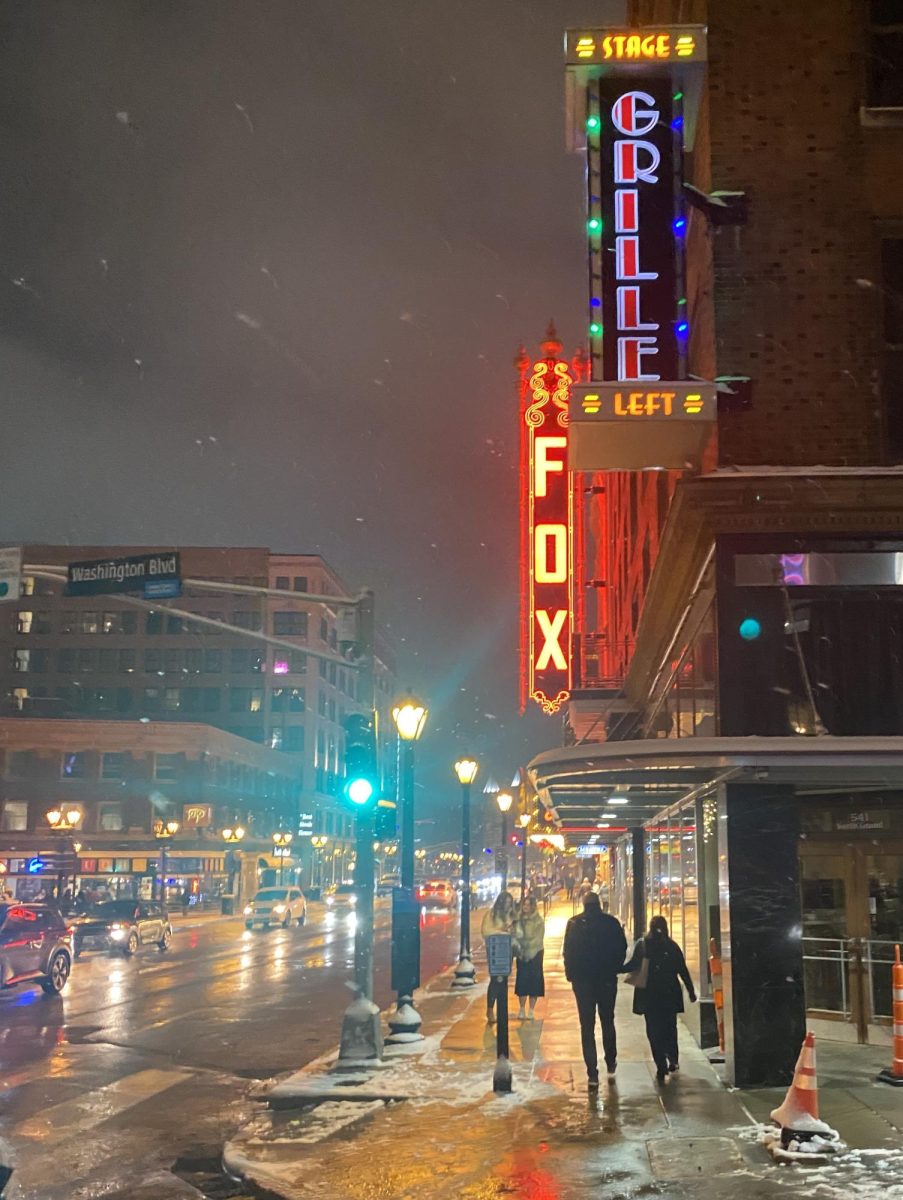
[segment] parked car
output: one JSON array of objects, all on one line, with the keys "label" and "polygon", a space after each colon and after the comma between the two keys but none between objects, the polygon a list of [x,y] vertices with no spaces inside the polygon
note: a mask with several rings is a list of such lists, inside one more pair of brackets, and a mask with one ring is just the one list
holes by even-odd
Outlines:
[{"label": "parked car", "polygon": [[306,899],[298,887],[274,886],[259,890],[244,910],[245,924],[250,931],[256,924],[266,928],[272,924],[280,924],[287,929],[294,921],[299,925],[304,925],[306,918]]},{"label": "parked car", "polygon": [[395,888],[400,887],[400,876],[397,874],[389,874],[380,878],[377,885],[377,896],[390,896]]},{"label": "parked car", "polygon": [[48,995],[57,995],[63,990],[70,974],[72,962],[71,935],[64,919],[55,908],[37,903],[14,903],[0,903],[0,986],[7,988],[19,984],[37,982]]},{"label": "parked car", "polygon": [[76,959],[86,950],[116,951],[132,957],[144,945],[155,945],[162,951],[168,950],[172,937],[172,929],[166,909],[159,903],[120,899],[93,904],[84,916],[73,922],[73,948]]},{"label": "parked car", "polygon": [[357,904],[357,894],[355,886],[351,884],[339,884],[331,887],[326,890],[324,897],[327,907],[331,909],[354,909]]},{"label": "parked car", "polygon": [[451,882],[441,879],[423,880],[415,889],[415,897],[421,907],[451,909],[457,907],[458,897],[457,892]]}]

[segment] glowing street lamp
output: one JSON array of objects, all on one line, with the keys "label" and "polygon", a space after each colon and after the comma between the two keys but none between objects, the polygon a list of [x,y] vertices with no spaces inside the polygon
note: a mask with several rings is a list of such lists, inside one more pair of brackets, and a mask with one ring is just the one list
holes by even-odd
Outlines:
[{"label": "glowing street lamp", "polygon": [[508,875],[507,830],[507,814],[513,804],[513,796],[508,792],[499,791],[495,797],[501,816],[501,841],[502,849],[499,866],[501,877],[501,891],[507,891]]},{"label": "glowing street lamp", "polygon": [[393,908],[392,944],[393,948],[393,978],[397,985],[397,1009],[389,1020],[390,1034],[388,1042],[411,1042],[419,1039],[422,1020],[413,1003],[413,992],[419,984],[420,934],[419,914],[414,897],[415,870],[414,821],[414,746],[422,734],[428,715],[428,708],[417,697],[409,696],[399,700],[391,711],[401,744],[401,819],[400,890],[402,894]]},{"label": "glowing street lamp", "polygon": [[160,845],[160,898],[165,907],[166,897],[167,848],[168,840],[171,840],[180,829],[180,824],[177,820],[171,819],[165,822],[161,820],[157,820],[154,825],[154,835]]},{"label": "glowing street lamp", "polygon": [[293,839],[292,832],[279,830],[273,833],[272,838],[274,845],[274,854],[280,858],[279,879],[281,885],[284,881],[284,863],[290,852],[289,848]]},{"label": "glowing street lamp", "polygon": [[471,895],[470,872],[470,811],[471,787],[478,773],[478,763],[474,759],[464,757],[458,760],[454,765],[454,770],[462,789],[462,831],[461,872],[462,888],[460,934],[459,960],[455,970],[455,976],[452,987],[472,987],[475,980],[475,971],[471,958],[470,935],[470,905]]},{"label": "glowing street lamp", "polygon": [[82,813],[78,808],[69,808],[65,810],[59,809],[51,809],[46,814],[47,823],[55,830],[63,832],[75,829],[81,821]]},{"label": "glowing street lamp", "polygon": [[324,835],[315,835],[311,837],[311,843],[312,847],[316,853],[315,863],[316,867],[316,873],[315,886],[322,889],[322,875],[323,857],[321,853],[328,843],[328,837]]}]

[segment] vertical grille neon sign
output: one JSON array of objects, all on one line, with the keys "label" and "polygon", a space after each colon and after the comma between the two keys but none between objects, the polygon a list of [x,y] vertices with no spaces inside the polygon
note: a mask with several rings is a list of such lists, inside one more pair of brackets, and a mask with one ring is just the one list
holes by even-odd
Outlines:
[{"label": "vertical grille neon sign", "polygon": [[557,713],[570,694],[573,611],[573,487],[567,462],[568,446],[568,403],[572,380],[567,363],[552,357],[536,362],[525,394],[522,431],[525,512],[524,543],[526,586],[523,626],[525,670],[522,708],[532,698],[548,714]]},{"label": "vertical grille neon sign", "polygon": [[616,381],[678,380],[685,378],[688,327],[683,287],[686,220],[681,189],[683,162],[683,126],[682,93],[676,89],[667,70],[651,68],[648,72],[627,75],[614,70],[591,82],[587,89],[588,223],[590,262],[590,336],[593,379]]}]

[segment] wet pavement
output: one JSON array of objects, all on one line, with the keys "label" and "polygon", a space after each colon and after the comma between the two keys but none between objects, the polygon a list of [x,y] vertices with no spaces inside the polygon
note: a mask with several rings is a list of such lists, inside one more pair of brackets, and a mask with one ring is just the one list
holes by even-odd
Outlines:
[{"label": "wet pavement", "polygon": [[[894,1110],[889,1088],[870,1109],[863,1089],[856,1123],[844,1128],[849,1096],[840,1077],[822,1092],[823,1115],[836,1122],[853,1147],[877,1149],[877,1153],[853,1152],[831,1167],[777,1167],[759,1143],[757,1123],[763,1102],[773,1106],[771,1095],[727,1090],[685,1029],[681,1028],[681,1071],[663,1086],[656,1084],[641,1019],[630,1014],[630,990],[622,987],[619,1002],[619,1063],[615,1079],[604,1079],[596,1097],[587,1091],[573,999],[561,968],[560,943],[566,914],[562,906],[553,910],[546,931],[546,996],[537,1010],[537,1021],[512,1022],[513,1094],[493,1096],[494,1031],[484,1021],[484,985],[461,996],[441,983],[421,1003],[427,1037],[416,1056],[407,1051],[386,1068],[346,1087],[318,1069],[280,1083],[280,1107],[292,1086],[297,1089],[297,1106],[259,1112],[231,1139],[226,1155],[231,1167],[287,1200],[453,1200],[642,1200],[649,1197],[704,1200],[817,1197],[821,1200],[844,1200],[850,1196],[896,1200],[903,1196],[903,1102]],[[319,1087],[335,1089],[327,1101],[315,1105],[304,1101]],[[407,1099],[385,1103],[372,1099],[378,1091]],[[863,1088],[869,1066],[856,1058]],[[364,1099],[350,1101],[356,1086]]]},{"label": "wet pavement", "polygon": [[[0,1140],[11,1148],[15,1172],[5,1194],[13,1200],[49,1200],[106,1195],[162,1200],[199,1193],[193,1185],[210,1176],[209,1197],[247,1194],[215,1180],[223,1140],[252,1109],[248,1094],[263,1081],[313,1060],[336,1046],[353,964],[353,919],[313,905],[305,928],[248,932],[239,919],[178,921],[172,948],[166,955],[148,947],[132,959],[87,953],[77,962],[63,998],[48,998],[38,990],[15,990],[0,994]],[[457,916],[439,912],[424,919],[422,945],[424,979],[447,967],[457,957]],[[390,1002],[388,905],[377,906],[376,999],[383,1008]],[[181,1180],[169,1171],[177,1163]]]}]

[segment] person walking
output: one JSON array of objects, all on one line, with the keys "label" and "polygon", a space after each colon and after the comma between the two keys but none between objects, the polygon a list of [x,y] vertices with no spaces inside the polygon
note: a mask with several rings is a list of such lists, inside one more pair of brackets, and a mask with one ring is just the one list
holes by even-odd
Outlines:
[{"label": "person walking", "polygon": [[533,1019],[538,998],[545,995],[543,968],[545,922],[538,910],[536,899],[529,893],[521,902],[519,914],[514,929],[516,965],[515,993],[519,1001],[519,1019],[527,1019],[526,1004],[529,999],[529,1020]]},{"label": "person walking", "polygon": [[565,974],[573,989],[580,1023],[582,1047],[590,1091],[599,1087],[598,1061],[595,1037],[595,1025],[597,1010],[601,1026],[604,1057],[609,1075],[614,1075],[617,1064],[617,1041],[614,1017],[618,973],[622,971],[628,945],[622,926],[616,918],[602,911],[599,895],[588,889],[583,897],[584,911],[569,919],[565,932],[563,947]]},{"label": "person walking", "polygon": [[626,972],[635,972],[639,977],[634,993],[633,1013],[644,1016],[647,1036],[656,1068],[656,1081],[663,1083],[667,1075],[679,1069],[677,1029],[677,1013],[684,1011],[683,995],[680,985],[682,981],[692,1004],[697,998],[681,947],[670,937],[666,919],[660,915],[651,919],[648,933],[637,943],[630,961],[622,968]]},{"label": "person walking", "polygon": [[[481,933],[484,939],[493,934],[508,934],[513,936],[516,913],[516,906],[512,895],[506,891],[502,891],[496,899],[492,907],[484,916],[481,927]],[[491,1024],[496,1021],[495,1010],[499,995],[503,989],[507,989],[508,983],[507,977],[500,978],[490,977],[487,993],[487,1021]]]}]

